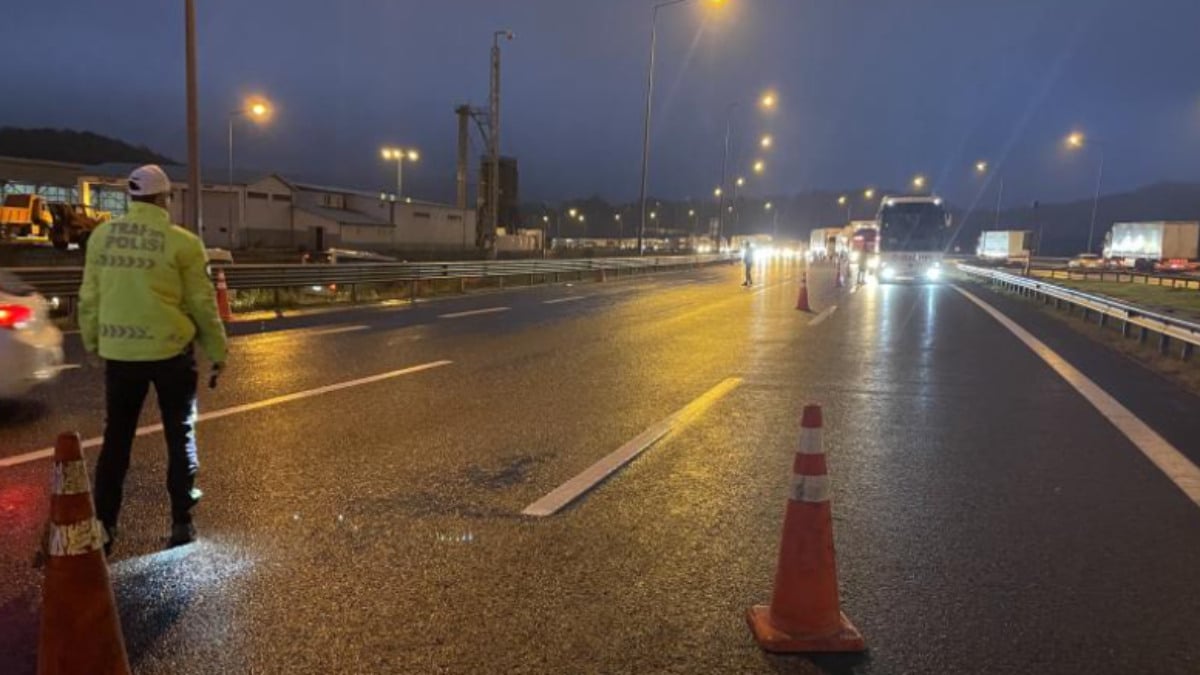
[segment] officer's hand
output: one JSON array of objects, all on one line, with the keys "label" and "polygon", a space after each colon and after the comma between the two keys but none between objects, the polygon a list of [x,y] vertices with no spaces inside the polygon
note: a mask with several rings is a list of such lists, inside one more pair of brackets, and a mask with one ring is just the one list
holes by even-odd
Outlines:
[{"label": "officer's hand", "polygon": [[219,377],[225,370],[225,363],[212,363],[211,372],[209,382],[209,388],[214,390],[217,386]]}]

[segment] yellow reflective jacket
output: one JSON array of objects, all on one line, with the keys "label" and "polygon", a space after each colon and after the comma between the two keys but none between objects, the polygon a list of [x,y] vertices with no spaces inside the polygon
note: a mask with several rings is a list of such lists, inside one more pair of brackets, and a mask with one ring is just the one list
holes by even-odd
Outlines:
[{"label": "yellow reflective jacket", "polygon": [[222,363],[226,360],[227,339],[216,305],[214,288],[208,276],[206,251],[197,236],[171,223],[167,211],[152,204],[132,202],[126,216],[98,226],[89,238],[78,312],[84,348],[108,360],[129,361],[165,360],[181,354],[194,339],[213,363]]}]

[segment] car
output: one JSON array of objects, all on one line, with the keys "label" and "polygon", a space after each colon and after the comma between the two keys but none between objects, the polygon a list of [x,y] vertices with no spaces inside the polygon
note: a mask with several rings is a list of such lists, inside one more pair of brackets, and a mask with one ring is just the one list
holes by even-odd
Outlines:
[{"label": "car", "polygon": [[13,399],[26,395],[33,387],[50,381],[57,377],[63,366],[63,334],[50,320],[48,302],[32,288],[8,272],[0,270],[0,399]]},{"label": "car", "polygon": [[1086,254],[1080,254],[1069,260],[1067,264],[1068,268],[1075,269],[1104,269],[1106,265],[1105,261],[1100,255],[1096,254],[1084,253]]}]

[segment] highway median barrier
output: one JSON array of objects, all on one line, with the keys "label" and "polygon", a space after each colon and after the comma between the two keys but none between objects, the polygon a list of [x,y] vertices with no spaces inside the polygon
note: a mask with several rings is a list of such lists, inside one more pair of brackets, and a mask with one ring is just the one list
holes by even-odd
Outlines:
[{"label": "highway median barrier", "polygon": [[60,434],[55,445],[51,490],[50,520],[46,542],[41,625],[38,646],[38,675],[129,675],[130,668],[103,547],[106,535],[94,512],[87,471],[78,434]]},{"label": "highway median barrier", "polygon": [[810,404],[804,408],[799,446],[794,458],[790,495],[786,508],[773,594],[769,605],[757,605],[748,610],[747,619],[752,635],[763,650],[778,653],[859,652],[866,650],[864,638],[841,610],[834,548],[829,480],[822,443],[822,412],[820,406]]}]

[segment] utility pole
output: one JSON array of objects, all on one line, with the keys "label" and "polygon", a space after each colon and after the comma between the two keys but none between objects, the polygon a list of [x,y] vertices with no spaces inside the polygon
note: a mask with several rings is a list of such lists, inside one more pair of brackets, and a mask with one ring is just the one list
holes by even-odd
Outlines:
[{"label": "utility pole", "polygon": [[185,0],[185,43],[187,118],[188,187],[186,224],[198,235],[202,243],[204,239],[201,210],[201,188],[198,131],[198,107],[196,61],[196,25],[194,0]]},{"label": "utility pole", "polygon": [[463,210],[467,209],[468,196],[469,154],[469,122],[471,115],[471,107],[465,104],[456,107],[455,111],[458,118],[458,137],[456,179],[456,204],[458,208]]},{"label": "utility pole", "polygon": [[491,55],[491,66],[489,118],[490,135],[489,158],[488,229],[487,238],[483,245],[494,255],[495,251],[495,241],[499,226],[500,204],[500,150],[501,58],[500,41],[502,37],[510,41],[514,38],[513,32],[508,30],[494,31]]},{"label": "utility pole", "polygon": [[721,171],[721,181],[719,187],[721,191],[718,200],[718,213],[717,246],[719,251],[721,239],[724,235],[724,220],[725,216],[724,197],[727,180],[728,161],[730,149],[733,115],[739,105],[735,102],[729,105],[727,112],[727,122],[724,140],[724,146]]}]

